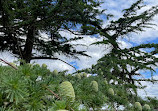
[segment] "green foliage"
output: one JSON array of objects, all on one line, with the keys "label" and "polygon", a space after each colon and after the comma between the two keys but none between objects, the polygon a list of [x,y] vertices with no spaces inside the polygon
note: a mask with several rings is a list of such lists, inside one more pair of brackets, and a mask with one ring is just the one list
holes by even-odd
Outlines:
[{"label": "green foliage", "polygon": [[[117,109],[117,106],[124,106],[125,110],[132,110],[133,107],[130,106],[130,104],[134,104],[138,99],[143,105],[148,104],[151,106],[151,110],[157,106],[153,106],[151,102],[155,100],[150,101],[146,101],[131,93],[126,90],[126,85],[112,84],[111,83],[105,84],[105,79],[101,76],[91,76],[84,78],[79,79],[75,76],[66,74],[66,71],[58,72],[58,76],[52,76],[52,72],[51,72],[45,67],[39,67],[39,65],[34,65],[26,64],[22,66],[18,66],[18,70],[13,69],[10,67],[4,66],[0,66],[0,106],[1,110],[10,111],[19,111],[26,110],[33,111],[42,110],[49,111],[64,110],[87,111],[91,108],[98,111],[106,105],[109,109],[113,109],[111,108]],[[114,93],[115,90],[115,95]]]}]

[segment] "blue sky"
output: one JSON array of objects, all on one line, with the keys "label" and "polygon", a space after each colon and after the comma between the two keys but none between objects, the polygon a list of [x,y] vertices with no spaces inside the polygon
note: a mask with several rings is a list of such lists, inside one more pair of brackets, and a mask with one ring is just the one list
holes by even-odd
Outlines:
[{"label": "blue sky", "polygon": [[[85,38],[76,42],[72,42],[72,44],[76,44],[83,43],[83,44],[88,46],[89,47],[81,46],[77,46],[76,49],[79,50],[86,50],[88,54],[92,56],[92,58],[82,57],[84,56],[79,56],[80,60],[77,60],[72,58],[68,58],[63,55],[60,55],[56,54],[59,58],[70,63],[79,69],[87,68],[91,67],[92,64],[96,64],[98,59],[110,51],[110,47],[108,46],[98,46],[92,45],[94,46],[89,46],[91,43],[102,40],[102,38],[98,38],[87,36],[85,36]],[[144,43],[158,43],[158,26],[154,26],[155,29],[146,29],[146,32],[143,32],[139,34],[132,34],[128,35],[128,37],[124,39],[121,39],[121,38],[118,40],[122,48],[126,48],[130,47]],[[99,8],[104,9],[106,8],[108,13],[112,13],[114,15],[113,19],[115,20],[122,16],[122,12],[121,11],[125,8],[127,8],[137,0],[105,0],[105,3]],[[74,69],[71,67],[60,61],[48,60],[36,60],[37,63],[40,64],[46,63],[47,64],[49,69],[52,70],[56,69],[60,71],[63,70],[69,70],[69,73],[74,72]],[[144,85],[148,85],[149,86],[145,89],[149,92],[147,94],[150,96],[157,96],[158,98],[158,93],[154,93],[157,92],[158,92],[158,84],[153,85],[150,83],[143,82]],[[17,59],[7,52],[3,52],[5,53],[0,53],[0,57],[10,62]],[[146,7],[141,10],[145,10],[150,8],[150,7],[154,5],[158,5],[158,0],[144,0],[147,5]],[[61,31],[60,33],[69,38],[73,38],[75,35],[68,33],[70,32],[65,31]],[[150,78],[149,72],[147,71],[148,72],[141,71],[145,76],[146,78]],[[157,16],[155,17],[154,18],[153,23],[158,24],[158,16]],[[158,79],[158,73],[157,75],[158,70],[157,68],[156,70],[157,72],[155,73],[154,74],[154,78]],[[107,21],[105,18],[103,25],[103,27],[107,25]],[[139,91],[140,93],[140,95],[144,95],[145,97],[145,93],[143,91]],[[47,35],[45,34],[40,34],[43,36],[47,37]],[[101,16],[101,18],[104,18],[106,16]]]}]

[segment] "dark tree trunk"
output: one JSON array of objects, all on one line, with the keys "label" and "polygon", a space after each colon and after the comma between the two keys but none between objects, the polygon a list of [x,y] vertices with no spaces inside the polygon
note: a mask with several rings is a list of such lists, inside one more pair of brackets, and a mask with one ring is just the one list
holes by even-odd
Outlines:
[{"label": "dark tree trunk", "polygon": [[34,41],[35,36],[34,33],[35,30],[33,26],[31,27],[29,27],[27,36],[25,46],[23,55],[23,59],[26,63],[30,63],[32,55],[32,52]]}]

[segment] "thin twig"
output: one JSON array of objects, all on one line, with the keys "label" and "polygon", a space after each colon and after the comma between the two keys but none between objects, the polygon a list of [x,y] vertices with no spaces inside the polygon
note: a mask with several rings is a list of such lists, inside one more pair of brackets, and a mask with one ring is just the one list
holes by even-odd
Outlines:
[{"label": "thin twig", "polygon": [[61,97],[60,97],[55,93],[51,90],[49,88],[45,87],[46,89],[54,95],[59,99],[61,100]]}]

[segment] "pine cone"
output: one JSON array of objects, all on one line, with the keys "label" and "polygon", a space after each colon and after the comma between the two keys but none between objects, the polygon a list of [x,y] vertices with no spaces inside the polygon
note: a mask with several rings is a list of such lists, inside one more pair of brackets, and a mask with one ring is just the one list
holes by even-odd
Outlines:
[{"label": "pine cone", "polygon": [[95,81],[91,81],[91,84],[90,84],[93,90],[93,91],[98,92],[98,83]]},{"label": "pine cone", "polygon": [[74,101],[75,99],[75,94],[72,84],[68,81],[64,81],[66,82],[62,82],[59,87],[59,93],[61,97],[67,100]]},{"label": "pine cone", "polygon": [[139,102],[135,102],[135,106],[134,106],[136,110],[141,111],[142,111],[142,107],[140,103]]},{"label": "pine cone", "polygon": [[58,75],[58,71],[56,70],[54,70],[53,73],[54,76],[57,76]]},{"label": "pine cone", "polygon": [[150,106],[147,104],[145,104],[143,108],[144,110],[145,111],[149,111],[150,110]]},{"label": "pine cone", "polygon": [[111,87],[110,89],[109,87],[108,92],[110,95],[114,95],[114,91]]}]

